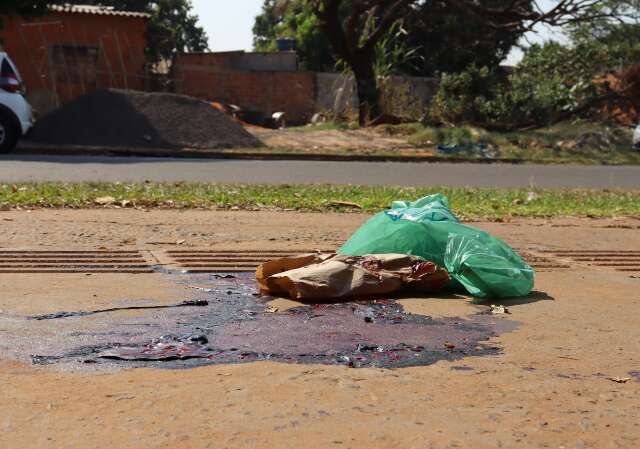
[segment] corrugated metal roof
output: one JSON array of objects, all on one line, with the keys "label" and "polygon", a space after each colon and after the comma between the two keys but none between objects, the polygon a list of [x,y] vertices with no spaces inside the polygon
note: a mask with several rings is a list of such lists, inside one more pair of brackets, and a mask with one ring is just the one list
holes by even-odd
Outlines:
[{"label": "corrugated metal roof", "polygon": [[70,5],[66,4],[64,5],[50,5],[49,9],[56,12],[80,13],[89,14],[102,15],[119,16],[139,18],[151,18],[150,14],[138,12],[124,11],[116,10],[112,7],[88,5]]}]

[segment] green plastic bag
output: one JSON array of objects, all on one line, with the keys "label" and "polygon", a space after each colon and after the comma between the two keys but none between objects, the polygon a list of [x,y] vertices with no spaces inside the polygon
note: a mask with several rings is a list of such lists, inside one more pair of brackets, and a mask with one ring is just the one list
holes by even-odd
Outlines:
[{"label": "green plastic bag", "polygon": [[496,298],[525,296],[532,290],[534,281],[534,271],[511,247],[504,242],[478,229],[461,224],[450,209],[447,197],[441,194],[434,194],[410,203],[398,201],[393,203],[391,209],[377,214],[366,223],[337,251],[345,255],[356,255],[396,253],[420,256],[441,266],[446,267],[452,278],[464,286],[471,295],[481,298]]}]

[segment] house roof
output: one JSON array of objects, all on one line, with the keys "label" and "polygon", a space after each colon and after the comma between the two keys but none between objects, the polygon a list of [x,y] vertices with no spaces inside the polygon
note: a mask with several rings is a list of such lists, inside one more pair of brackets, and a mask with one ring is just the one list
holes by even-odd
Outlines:
[{"label": "house roof", "polygon": [[59,12],[76,13],[87,14],[102,15],[117,16],[137,18],[151,18],[150,14],[138,12],[116,10],[112,7],[88,5],[72,5],[66,4],[64,5],[50,5],[49,8],[52,11]]}]

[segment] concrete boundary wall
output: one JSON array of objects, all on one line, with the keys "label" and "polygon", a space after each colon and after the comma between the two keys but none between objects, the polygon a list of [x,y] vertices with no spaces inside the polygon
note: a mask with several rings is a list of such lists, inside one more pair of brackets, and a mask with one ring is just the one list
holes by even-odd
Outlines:
[{"label": "concrete boundary wall", "polygon": [[[437,90],[438,82],[437,78],[389,76],[379,79],[382,93],[382,107],[385,114],[419,121],[424,114]],[[348,75],[332,73],[316,73],[316,110],[325,111],[335,116],[348,116],[356,114],[358,103],[355,80],[352,76]]]}]

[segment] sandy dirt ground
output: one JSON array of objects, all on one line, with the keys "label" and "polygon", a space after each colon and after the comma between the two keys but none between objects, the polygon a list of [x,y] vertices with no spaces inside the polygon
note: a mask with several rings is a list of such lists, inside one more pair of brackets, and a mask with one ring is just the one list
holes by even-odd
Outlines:
[{"label": "sandy dirt ground", "polygon": [[[94,209],[90,210],[56,210],[0,211],[0,249],[63,249],[68,246],[74,249],[99,249],[105,247],[112,249],[174,249],[178,246],[187,248],[276,249],[292,249],[337,248],[362,224],[370,217],[366,214],[310,213],[255,211],[158,210]],[[512,246],[522,249],[542,247],[552,249],[611,249],[640,248],[640,220],[632,218],[600,219],[577,218],[549,219],[515,219],[507,223],[481,222],[469,223],[509,242]]]},{"label": "sandy dirt ground", "polygon": [[400,154],[406,153],[413,154],[417,152],[425,155],[434,153],[426,150],[418,150],[408,143],[406,136],[394,136],[386,135],[374,129],[344,130],[314,130],[310,131],[288,130],[275,130],[248,126],[247,130],[262,141],[266,146],[276,148],[293,148],[304,151],[315,151],[320,150],[332,152],[343,152],[347,150],[353,150],[359,153],[374,153],[382,151],[393,151]]},{"label": "sandy dirt ground", "polygon": [[[512,314],[496,318],[517,322],[515,330],[499,334],[489,342],[500,349],[499,355],[475,356],[418,367],[388,369],[264,362],[183,369],[121,369],[102,371],[79,367],[35,366],[19,348],[6,346],[13,336],[25,332],[23,316],[56,311],[101,308],[148,301],[170,305],[186,291],[162,274],[50,274],[44,275],[0,274],[0,448],[301,448],[532,448],[595,449],[640,447],[640,356],[639,352],[640,272],[630,273],[569,262],[570,268],[541,270],[536,277],[536,294],[528,298],[501,301]],[[156,251],[179,248],[300,249],[336,247],[368,217],[357,214],[314,214],[257,212],[92,210],[88,211],[0,211],[0,250],[132,248]],[[640,250],[640,221],[631,219],[607,220],[559,219],[551,220],[515,220],[509,223],[473,223],[525,251],[558,249]],[[466,318],[488,308],[457,295],[400,300],[406,311],[417,315]],[[55,325],[41,324],[24,337],[35,345],[55,336]],[[289,301],[279,301],[282,310],[296,304]]]}]

